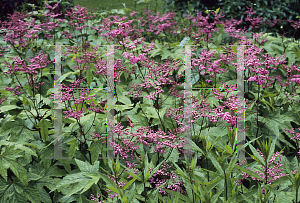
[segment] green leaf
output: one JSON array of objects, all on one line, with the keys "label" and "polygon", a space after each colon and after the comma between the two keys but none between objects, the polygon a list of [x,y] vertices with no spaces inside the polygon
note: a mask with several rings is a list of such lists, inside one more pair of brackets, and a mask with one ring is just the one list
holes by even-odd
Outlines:
[{"label": "green leaf", "polygon": [[93,79],[93,75],[94,77],[93,71],[95,71],[95,68],[93,63],[90,63],[89,66],[89,68],[86,73],[86,78],[89,88]]},{"label": "green leaf", "polygon": [[144,110],[147,117],[150,118],[154,118],[159,119],[159,117],[158,117],[156,109],[153,107],[145,107],[145,110]]},{"label": "green leaf", "polygon": [[[69,174],[64,177],[63,180],[62,180],[49,192],[52,192],[57,189],[68,186],[68,191],[66,195],[66,196],[70,196],[80,191],[82,193],[88,190],[92,185],[97,183],[99,181],[100,177],[101,174],[94,173],[96,174],[92,175],[85,172],[78,172],[80,173]],[[89,174],[90,176],[90,177],[88,176]]]},{"label": "green leaf", "polygon": [[219,172],[219,176],[222,177],[224,177],[224,172],[221,166],[217,160],[216,161],[215,155],[210,152],[209,153],[210,156],[209,157],[211,160],[214,166],[217,170]]},{"label": "green leaf", "polygon": [[229,176],[232,171],[234,167],[236,162],[237,162],[237,159],[233,158],[230,160],[230,162],[228,166],[225,171],[226,172],[226,176],[229,177]]},{"label": "green leaf", "polygon": [[66,175],[56,186],[51,189],[51,193],[52,192],[57,189],[64,188],[66,189],[66,186],[68,189],[65,195],[68,197],[80,191],[80,195],[81,194],[88,190],[92,185],[97,184],[102,174],[98,173],[99,165],[99,161],[96,161],[94,165],[90,165],[87,161],[85,162],[79,160],[75,158],[75,161],[79,168],[82,172],[70,174]]},{"label": "green leaf", "polygon": [[[144,176],[145,180],[144,178],[144,182],[145,184],[148,179],[147,178],[148,178],[150,174],[148,166],[148,158],[147,153],[146,151],[145,160],[143,160],[144,164]],[[148,177],[147,177],[148,171],[149,173]]]},{"label": "green leaf", "polygon": [[33,59],[34,55],[34,54],[30,48],[29,51],[28,49],[25,55],[25,61],[29,64],[32,64],[28,62],[30,61],[27,59]]},{"label": "green leaf", "polygon": [[167,181],[165,182],[155,189],[154,192],[152,189],[153,193],[152,191],[151,194],[149,198],[150,200],[154,200],[151,202],[158,202],[158,195],[157,194],[160,189],[164,186],[166,185]]},{"label": "green leaf", "polygon": [[185,203],[189,203],[192,201],[187,197],[185,196],[180,193],[176,192],[172,190],[164,189],[167,193],[172,195],[172,197],[174,197],[178,196],[178,198],[182,199],[180,200],[187,202]]},{"label": "green leaf", "polygon": [[193,140],[190,140],[192,145],[192,149],[196,151],[201,153],[201,155],[205,155],[205,153],[201,150],[202,149],[198,147]]},{"label": "green leaf", "polygon": [[41,198],[36,188],[35,189],[35,185],[31,185],[25,186],[20,183],[20,181],[15,181],[13,182],[10,180],[7,182],[3,179],[0,178],[0,202],[32,202],[41,203]]},{"label": "green leaf", "polygon": [[295,64],[295,54],[291,52],[293,51],[288,51],[286,54],[286,56],[288,59],[288,64],[292,64],[291,63]]},{"label": "green leaf", "polygon": [[38,157],[36,153],[30,148],[23,145],[27,145],[35,149],[38,154],[39,152],[39,148],[36,146],[32,144],[27,143],[23,142],[25,143],[15,144],[15,149],[19,149],[27,153],[36,157]]},{"label": "green leaf", "polygon": [[148,126],[148,121],[146,117],[142,116],[142,114],[140,113],[137,115],[128,115],[129,119],[134,123],[136,124],[134,125],[141,126]]},{"label": "green leaf", "polygon": [[176,170],[182,178],[188,179],[188,177],[187,173],[182,171],[178,165],[176,164],[174,160],[171,160],[176,168]]},{"label": "green leaf", "polygon": [[72,72],[73,71],[66,73],[59,78],[58,80],[61,84],[63,80],[68,77],[68,76],[78,74],[76,75],[80,74],[80,70],[76,70],[78,71]]},{"label": "green leaf", "polygon": [[[78,139],[76,138],[66,143],[70,145],[69,152],[69,157],[72,158],[74,157],[76,150],[80,149],[78,147]],[[94,164],[94,162],[91,163]]]},{"label": "green leaf", "polygon": [[[123,192],[124,191],[133,183],[134,183],[134,185],[132,186],[135,187],[135,183],[133,182],[135,182],[136,179],[134,177],[133,179],[126,183],[127,184],[123,187],[122,188]],[[132,190],[132,189],[131,188],[131,190]]]},{"label": "green leaf", "polygon": [[84,162],[80,160],[75,158],[75,161],[81,172],[93,173],[97,173],[99,169],[99,161],[97,161],[93,164],[95,165],[92,165],[87,161]]},{"label": "green leaf", "polygon": [[170,51],[166,49],[162,50],[162,52],[161,56],[162,56],[161,60],[168,59],[172,56],[173,53]]},{"label": "green leaf", "polygon": [[101,142],[103,141],[95,141],[95,143],[94,141],[88,149],[89,152],[90,150],[91,154],[91,159],[93,165],[97,159],[98,161],[99,154],[100,154],[102,150],[102,147]]},{"label": "green leaf", "polygon": [[41,129],[40,130],[41,136],[43,141],[48,141],[48,137],[49,133],[48,128],[52,127],[51,126],[51,123],[43,118],[37,125],[37,128]]},{"label": "green leaf", "polygon": [[[122,189],[129,183],[128,187],[129,186],[133,183],[133,185],[127,196],[128,202],[131,202],[135,194],[134,192],[135,190],[135,183],[133,182],[137,179],[132,179],[134,180],[129,181]],[[127,187],[123,190],[124,191]]]},{"label": "green leaf", "polygon": [[[27,170],[21,165],[17,162],[17,158],[22,157],[23,157],[23,153],[21,150],[17,149],[15,149],[15,145],[10,145],[12,146],[6,146],[4,151],[3,148],[1,153],[0,160],[0,173],[3,178],[7,181],[7,170],[9,167],[12,171],[21,182],[26,186],[28,185],[27,174]],[[3,142],[3,140],[1,144],[0,142],[0,146],[1,146]]]},{"label": "green leaf", "polygon": [[15,105],[4,105],[6,106],[1,106],[0,108],[0,112],[3,113],[7,111],[9,111],[15,109],[20,109],[22,108]]},{"label": "green leaf", "polygon": [[225,149],[231,156],[233,153],[233,151],[231,147],[226,144],[225,145]]},{"label": "green leaf", "polygon": [[118,101],[124,104],[126,104],[124,105],[129,107],[130,105],[130,107],[133,106],[131,100],[129,98],[124,95],[118,95]]},{"label": "green leaf", "polygon": [[268,164],[270,160],[274,153],[276,141],[277,141],[277,137],[275,137],[275,140],[273,140],[271,145],[270,148],[269,154],[267,158],[267,162]]},{"label": "green leaf", "polygon": [[[176,51],[170,56],[175,60],[181,59],[183,61],[185,56],[184,55],[184,51],[183,53],[182,49],[176,49],[178,50],[174,50]],[[180,72],[179,70],[178,72]]]},{"label": "green leaf", "polygon": [[162,50],[160,49],[154,49],[150,51],[151,55],[149,56],[152,58],[158,55],[159,55],[159,52],[160,54]]},{"label": "green leaf", "polygon": [[265,161],[262,156],[258,153],[256,149],[250,144],[250,146],[249,144],[251,150],[253,154],[254,155],[249,155],[260,164],[263,166],[265,166]]},{"label": "green leaf", "polygon": [[294,122],[298,120],[293,116],[293,112],[291,111],[289,111],[281,115],[280,114],[280,110],[276,110],[273,115],[274,116],[269,117],[265,117],[264,122],[265,124],[271,132],[272,132],[277,136],[279,140],[285,143],[291,147],[293,147],[284,137],[280,132],[280,130],[284,131],[284,129],[292,129],[291,124],[292,120]]},{"label": "green leaf", "polygon": [[96,115],[94,113],[90,113],[86,115],[81,117],[80,119],[80,123],[83,124],[84,124],[88,121],[91,121],[92,117]]},{"label": "green leaf", "polygon": [[[125,172],[128,173],[129,173],[133,178],[138,180],[138,181],[142,182],[142,180],[139,176],[141,175],[137,176],[134,172],[133,169],[130,169],[121,163],[119,164],[128,171]],[[138,174],[143,174],[141,172]]]}]

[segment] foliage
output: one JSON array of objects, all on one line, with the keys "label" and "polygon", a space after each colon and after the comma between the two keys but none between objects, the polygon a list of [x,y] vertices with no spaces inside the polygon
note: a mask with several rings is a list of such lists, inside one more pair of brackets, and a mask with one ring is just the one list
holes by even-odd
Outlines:
[{"label": "foliage", "polygon": [[[83,28],[76,15],[87,12],[79,7],[72,10],[68,22],[52,19],[61,26],[46,27],[38,33],[28,34],[25,28],[31,20],[24,17],[23,26],[13,27],[22,34],[1,36],[2,47],[10,45],[11,49],[2,48],[0,57],[3,76],[0,80],[0,202],[12,201],[27,202],[89,202],[90,194],[99,194],[106,202],[251,202],[273,200],[279,202],[285,197],[298,201],[299,178],[297,153],[299,133],[295,135],[294,126],[299,127],[299,83],[298,69],[300,53],[297,43],[281,36],[273,37],[268,33],[260,34],[251,33],[253,38],[230,35],[237,40],[228,50],[226,39],[228,25],[217,23],[201,35],[195,37],[201,27],[171,14],[155,17],[146,13],[139,17],[125,9],[95,13],[95,18],[87,19],[86,24],[94,28],[97,23],[101,25],[96,29]],[[252,44],[245,51],[247,66],[244,77],[248,99],[245,114],[246,136],[245,151],[252,159],[238,164],[236,158],[238,146],[234,138],[237,131],[234,113],[238,104],[229,85],[235,85],[237,72],[235,60],[239,43]],[[182,61],[186,59],[182,48],[194,44],[202,44],[192,51],[198,53],[192,57],[192,83],[194,87],[219,89],[194,91],[192,99],[195,110],[190,116],[193,121],[191,145],[198,158],[188,159],[181,155],[183,143],[180,138],[186,129],[182,127],[184,98],[182,97],[185,67]],[[113,114],[117,141],[115,145],[116,158],[106,159],[108,139],[102,135],[107,133],[107,119],[112,105],[107,103],[107,92],[90,87],[108,87],[106,46],[93,50],[95,45],[121,44],[119,49],[115,48],[115,110]],[[61,140],[57,139],[54,113],[57,108],[53,103],[54,81],[62,83],[62,99]],[[53,67],[55,53],[50,44],[70,44],[72,48],[63,48],[61,77],[54,80],[55,73]],[[276,166],[280,153],[284,153],[282,159],[287,175],[267,173],[272,164]],[[252,176],[251,187],[239,187],[238,180],[244,179],[242,173]],[[131,32],[133,26],[154,30],[138,35],[139,31]],[[291,149],[291,153],[283,152],[283,144]],[[57,146],[61,146],[61,157],[57,158]],[[257,67],[257,63],[267,66],[265,70]],[[151,82],[145,82],[146,74],[151,76]],[[188,32],[179,27],[192,27]],[[159,65],[148,66],[151,60]],[[16,56],[24,59],[23,63],[17,60]],[[140,44],[143,35],[147,40]],[[14,39],[5,43],[4,38]],[[72,29],[72,34],[67,32],[68,28]],[[173,17],[179,22],[172,23]],[[84,87],[75,91],[76,87]],[[271,184],[266,183],[272,178]]]}]

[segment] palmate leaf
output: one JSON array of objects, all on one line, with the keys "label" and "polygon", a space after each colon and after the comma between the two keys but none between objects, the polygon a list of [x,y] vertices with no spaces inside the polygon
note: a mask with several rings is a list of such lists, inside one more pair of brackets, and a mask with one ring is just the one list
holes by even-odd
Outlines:
[{"label": "palmate leaf", "polygon": [[66,175],[66,171],[58,168],[57,166],[51,166],[47,172],[46,174],[42,163],[42,162],[38,163],[33,163],[30,167],[28,175],[28,181],[32,181],[28,184],[35,184],[38,192],[43,202],[47,203],[51,203],[52,201],[49,194],[45,189],[44,187],[46,187],[50,190],[56,186],[56,185],[62,180],[57,177],[62,177]]},{"label": "palmate leaf", "polygon": [[[89,189],[93,184],[97,184],[100,178],[104,178],[106,181],[110,178],[107,179],[98,172],[99,166],[99,161],[95,161],[94,165],[90,165],[88,162],[84,162],[77,159],[75,159],[75,161],[81,172],[66,175],[50,192],[54,192],[53,191],[62,187],[67,187],[68,189],[62,192],[67,196],[70,196],[80,191],[80,195],[81,194]],[[111,179],[110,180],[114,183]]]},{"label": "palmate leaf", "polygon": [[[7,181],[7,170],[9,167],[12,171],[21,182],[26,186],[28,185],[27,174],[27,170],[21,165],[17,162],[17,158],[22,157],[24,156],[22,150],[17,149],[16,150],[14,145],[10,145],[12,146],[6,146],[5,149],[2,149],[0,159],[0,173],[3,178]],[[3,145],[4,141],[3,140],[0,142],[0,146]]]},{"label": "palmate leaf", "polygon": [[292,128],[291,123],[292,121],[298,124],[300,124],[299,123],[292,114],[294,113],[291,111],[289,111],[281,115],[280,114],[280,110],[278,110],[274,112],[273,116],[269,116],[269,115],[265,117],[264,122],[268,129],[272,132],[277,136],[278,136],[278,139],[289,146],[293,148],[293,147],[290,142],[288,142],[280,132],[280,130],[284,131],[284,129],[290,129]]},{"label": "palmate leaf", "polygon": [[48,128],[52,127],[50,122],[44,119],[44,118],[37,124],[37,128],[41,129],[40,130],[41,136],[43,140],[43,141],[47,141],[48,139],[48,137],[49,133]]},{"label": "palmate leaf", "polygon": [[171,56],[174,54],[172,52],[166,49],[163,49],[162,52],[161,56],[162,55],[161,61],[162,60],[166,59],[171,58]]},{"label": "palmate leaf", "polygon": [[101,142],[103,141],[99,140],[101,141],[96,141],[92,143],[90,147],[88,149],[91,153],[91,159],[93,165],[97,159],[98,161],[99,154],[100,154],[102,150],[101,146],[102,146]]},{"label": "palmate leaf", "polygon": [[[252,196],[257,194],[257,190],[251,188],[255,187],[253,185],[248,191],[247,193],[242,194],[238,196],[236,200],[237,202],[241,202],[243,200],[249,200],[251,196]],[[254,202],[252,201],[247,201],[250,202]]]},{"label": "palmate leaf", "polygon": [[41,198],[37,190],[33,185],[29,185],[25,187],[20,181],[16,181],[12,182],[11,180],[7,181],[6,181],[2,178],[0,178],[0,202],[29,202],[27,201],[32,202],[41,203]]}]

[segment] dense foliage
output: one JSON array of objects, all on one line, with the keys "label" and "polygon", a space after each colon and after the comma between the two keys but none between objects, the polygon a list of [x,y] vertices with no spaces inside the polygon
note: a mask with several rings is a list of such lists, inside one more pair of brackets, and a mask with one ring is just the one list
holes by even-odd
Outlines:
[{"label": "dense foliage", "polygon": [[[182,14],[191,12],[191,13],[195,14],[194,10],[198,10],[203,13],[207,10],[215,10],[219,7],[222,12],[222,15],[226,15],[224,19],[230,20],[232,18],[238,20],[243,20],[241,24],[236,28],[241,28],[245,27],[249,29],[251,24],[250,21],[245,20],[247,16],[245,12],[247,9],[247,7],[251,7],[256,13],[255,17],[262,18],[260,21],[266,23],[251,31],[258,33],[261,32],[275,33],[274,34],[278,33],[281,35],[285,33],[285,36],[290,38],[294,37],[296,40],[300,39],[300,31],[295,30],[287,21],[279,22],[274,25],[270,25],[267,20],[272,20],[276,19],[281,20],[285,20],[289,19],[293,20],[297,20],[296,16],[300,16],[300,2],[297,0],[258,0],[254,1],[242,0],[238,1],[226,0],[210,0],[212,1],[202,0],[163,0],[166,2],[167,10],[172,10],[178,12]],[[213,19],[213,16],[210,16],[210,19]],[[191,7],[189,9],[188,3]]]},{"label": "dense foliage", "polygon": [[[30,12],[34,11],[43,10],[44,6],[43,0],[0,0],[0,6],[1,10],[0,17],[1,21],[9,20],[8,15],[8,13],[12,15],[14,11],[23,12]],[[57,17],[64,18],[65,18],[66,10],[71,11],[70,8],[74,7],[74,5],[73,0],[61,0],[59,4],[54,11],[55,14],[60,13],[62,14]],[[50,6],[54,6],[58,1],[53,1],[49,0],[51,1],[46,1]]]},{"label": "dense foliage", "polygon": [[[42,15],[40,19],[35,21],[24,14],[16,13],[11,17],[11,23],[0,29],[0,62],[1,66],[0,91],[0,202],[88,202],[104,200],[111,203],[168,202],[184,203],[233,202],[298,202],[300,182],[299,160],[300,120],[300,66],[300,56],[299,43],[283,36],[273,36],[269,33],[238,32],[234,29],[236,22],[221,23],[217,11],[211,14],[217,18],[214,22],[199,14],[184,18],[172,12],[162,14],[146,11],[140,16],[134,11],[127,9],[88,13],[86,9],[77,6],[67,13],[68,21],[59,18],[53,19],[49,13],[31,12],[32,17]],[[245,135],[245,153],[247,160],[234,159],[241,144],[236,142],[235,137],[241,130]],[[245,97],[244,106],[235,94],[238,74],[244,76],[242,91]],[[54,45],[62,44],[61,74],[57,74],[54,63],[57,59]],[[191,147],[195,157],[185,160],[186,132],[191,132]],[[193,89],[191,98],[192,112],[186,111],[188,100],[185,90],[189,79]],[[114,125],[115,144],[108,142],[111,120]],[[245,130],[237,128],[238,117],[242,114]],[[108,160],[110,143],[116,156]],[[238,45],[245,45],[244,54],[239,55]],[[192,78],[186,77],[190,70],[186,69],[190,60]],[[60,87],[61,82],[61,95],[53,95]],[[241,57],[245,58],[243,67],[238,61]],[[294,24],[296,29],[300,29],[300,20]],[[42,10],[55,10],[51,5]],[[61,116],[56,113],[61,103]],[[108,102],[108,93],[114,104]],[[108,88],[114,80],[114,88]],[[114,52],[108,51],[113,44]],[[192,55],[183,52],[190,50]],[[253,24],[260,23],[252,19]]]}]

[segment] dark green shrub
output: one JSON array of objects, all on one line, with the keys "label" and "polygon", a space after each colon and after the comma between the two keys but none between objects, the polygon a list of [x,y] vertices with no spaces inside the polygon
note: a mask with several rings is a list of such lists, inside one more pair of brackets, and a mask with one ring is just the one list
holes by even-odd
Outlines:
[{"label": "dark green shrub", "polygon": [[[41,0],[0,0],[0,7],[4,8],[4,12],[0,14],[1,21],[8,20],[8,14],[13,14],[14,11],[23,12],[29,12],[41,10],[44,10],[44,2],[46,1]],[[66,15],[66,10],[71,11],[71,8],[75,6],[73,0],[62,0],[59,4],[54,11],[55,14],[61,13],[63,13],[55,18],[66,18],[65,13]],[[58,1],[47,1],[48,2],[50,6],[54,6]],[[34,9],[30,4],[34,5]]]},{"label": "dark green shrub", "polygon": [[15,10],[20,12],[21,11],[21,7],[20,7],[24,2],[24,0],[0,0],[0,9],[1,11],[0,16],[0,20],[2,21],[7,20],[8,13],[9,14],[13,14],[13,10],[14,12]]},{"label": "dark green shrub", "polygon": [[[298,21],[296,17],[300,15],[300,4],[299,0],[288,0],[284,1],[280,0],[258,0],[254,1],[242,0],[238,1],[226,0],[215,0],[210,1],[188,0],[180,1],[182,0],[165,0],[166,6],[166,11],[173,9],[173,11],[181,13],[185,17],[184,13],[190,13],[195,14],[194,10],[199,10],[204,16],[208,15],[203,11],[210,10],[215,10],[219,7],[222,13],[225,17],[221,19],[224,23],[226,18],[228,21],[232,18],[238,20],[244,20],[237,28],[241,28],[245,27],[248,29],[251,24],[249,21],[245,21],[247,7],[251,7],[253,11],[257,12],[251,16],[251,18],[258,17],[262,17],[262,21],[267,23],[257,28],[251,29],[248,31],[259,32],[266,32],[283,34],[286,33],[285,37],[293,37],[298,40],[300,37],[300,31],[295,32],[295,29],[291,26],[289,22],[279,22],[274,26],[271,27],[267,20],[273,21],[275,19],[285,20],[289,19]],[[210,15],[210,19],[214,19],[212,15]],[[188,5],[188,4],[190,5],[190,10]]]}]

